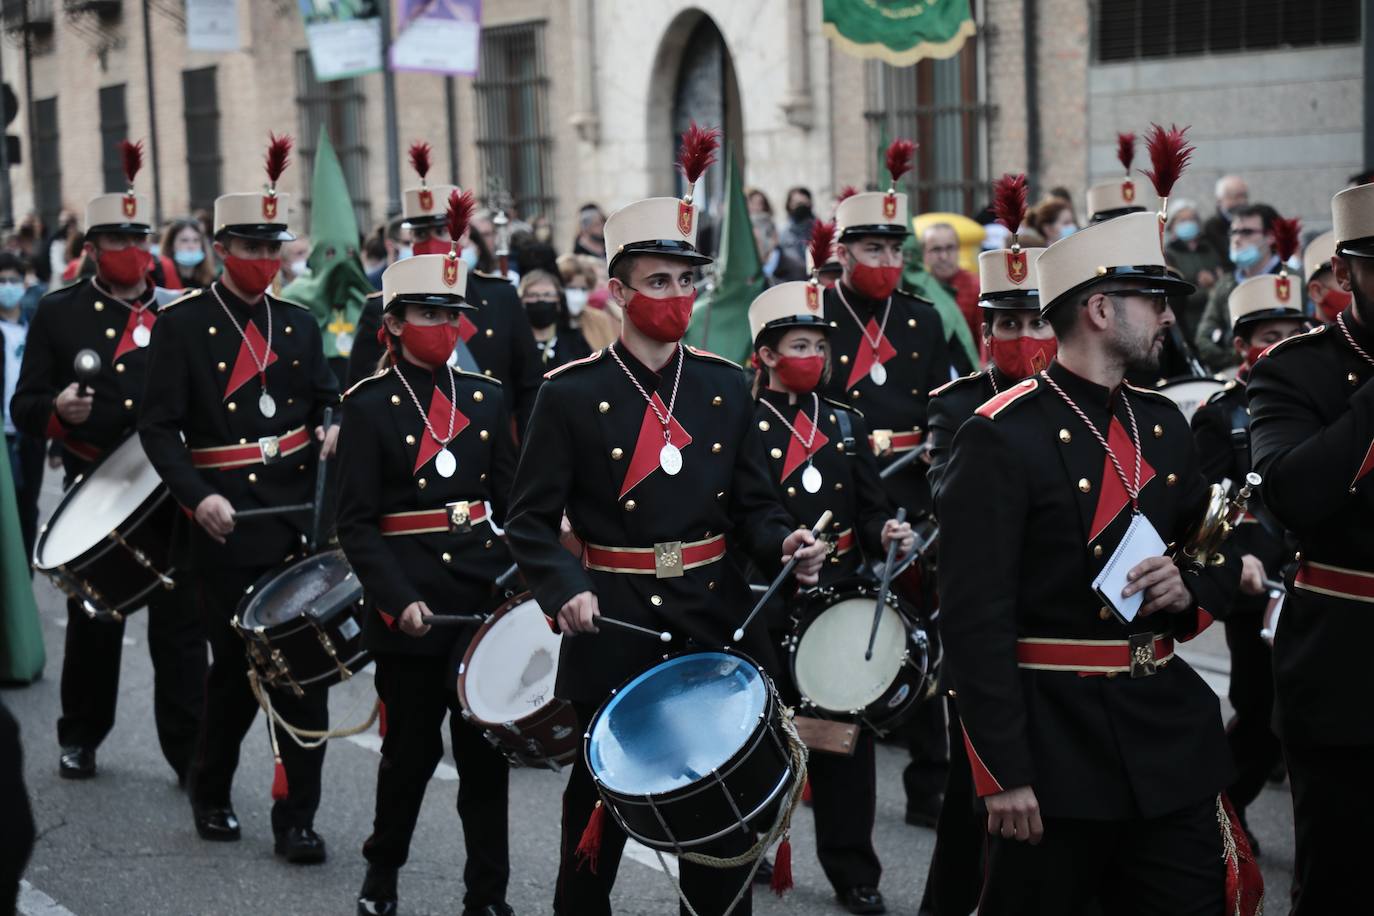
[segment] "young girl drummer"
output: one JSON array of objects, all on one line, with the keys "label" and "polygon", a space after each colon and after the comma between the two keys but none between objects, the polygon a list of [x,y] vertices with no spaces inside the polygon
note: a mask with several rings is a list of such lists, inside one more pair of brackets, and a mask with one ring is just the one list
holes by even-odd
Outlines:
[{"label": "young girl drummer", "polygon": [[[392,264],[383,274],[385,367],[347,392],[341,433],[338,537],[375,611],[365,618],[364,643],[376,659],[375,683],[388,715],[377,785],[374,830],[362,848],[369,865],[356,908],[361,915],[395,914],[398,870],[405,862],[427,783],[443,754],[442,725],[447,714],[459,783],[457,806],[466,846],[464,916],[508,916],[507,763],[475,727],[463,721],[448,660],[473,634],[475,626],[433,625],[434,615],[472,615],[490,606],[494,582],[511,560],[490,519],[503,519],[516,459],[499,381],[448,367],[464,299],[467,269],[455,248],[447,254],[421,255]],[[450,196],[448,217],[451,239],[461,238],[473,205],[471,194]]]},{"label": "young girl drummer", "polygon": [[[818,396],[816,390],[829,371],[827,339],[829,326],[823,319],[819,284],[814,280],[776,285],[754,299],[748,314],[758,370],[755,417],[769,457],[771,476],[784,505],[799,523],[816,519],[827,509],[834,513],[830,531],[825,533],[832,550],[821,571],[821,586],[855,576],[864,558],[883,557],[889,544],[896,541],[902,556],[913,548],[911,527],[892,518],[892,507],[882,487],[862,415],[840,403]],[[875,813],[874,737],[865,730],[852,757],[813,752],[808,764],[816,824],[817,855],[841,905],[853,913],[885,913],[882,894],[877,890],[882,869],[871,840]],[[788,671],[779,671],[779,687],[791,703],[798,697]],[[774,618],[770,626],[777,631],[786,622]]]}]

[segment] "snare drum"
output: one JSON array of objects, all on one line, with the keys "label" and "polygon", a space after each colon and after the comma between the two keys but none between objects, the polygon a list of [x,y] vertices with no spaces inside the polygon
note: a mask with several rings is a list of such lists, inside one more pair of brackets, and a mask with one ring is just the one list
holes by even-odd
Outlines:
[{"label": "snare drum", "polygon": [[1188,376],[1173,379],[1160,386],[1159,391],[1175,403],[1190,423],[1195,412],[1210,397],[1225,386],[1224,382],[1214,378],[1199,378]]},{"label": "snare drum", "polygon": [[540,766],[557,769],[573,760],[580,743],[576,713],[568,703],[553,696],[561,643],[548,618],[528,592],[513,597],[494,612],[476,631],[458,667],[457,692],[464,718],[483,729],[488,740],[515,766]]},{"label": "snare drum", "polygon": [[121,620],[124,614],[145,604],[149,594],[158,587],[173,588],[175,571],[169,556],[176,506],[135,436],[129,437],[75,481],[42,529],[35,545],[33,565],[94,618]]},{"label": "snare drum", "polygon": [[880,735],[894,729],[926,693],[932,666],[931,642],[913,608],[890,590],[885,600],[871,659],[864,659],[877,603],[878,585],[856,579],[802,592],[795,612],[793,629],[786,642],[791,673],[800,695],[800,714],[863,723]]},{"label": "snare drum", "polygon": [[584,738],[586,762],[607,808],[628,835],[653,849],[678,852],[713,841],[733,831],[765,832],[771,828],[777,804],[793,787],[796,779],[776,690],[768,676],[748,659],[735,652],[703,652],[672,656],[622,685],[596,713]]},{"label": "snare drum", "polygon": [[361,647],[361,622],[364,611],[363,589],[341,551],[335,550],[302,558],[264,576],[247,590],[231,623],[246,643],[248,660],[262,681],[273,687],[291,689],[298,697],[309,686],[327,687],[345,680],[369,663],[370,655]]}]

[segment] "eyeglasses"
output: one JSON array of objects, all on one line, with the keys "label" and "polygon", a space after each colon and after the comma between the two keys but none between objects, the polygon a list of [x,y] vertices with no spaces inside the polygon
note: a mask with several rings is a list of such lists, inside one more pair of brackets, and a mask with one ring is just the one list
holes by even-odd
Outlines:
[{"label": "eyeglasses", "polygon": [[1161,291],[1147,290],[1115,290],[1104,292],[1107,296],[1115,298],[1135,298],[1146,302],[1152,306],[1157,314],[1162,314],[1169,306],[1167,294]]}]

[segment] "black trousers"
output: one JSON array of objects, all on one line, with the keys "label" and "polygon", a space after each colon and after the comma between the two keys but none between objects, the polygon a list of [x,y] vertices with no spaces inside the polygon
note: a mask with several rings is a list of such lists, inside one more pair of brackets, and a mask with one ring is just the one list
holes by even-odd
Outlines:
[{"label": "black trousers", "polygon": [[970,766],[963,745],[963,736],[955,699],[948,700],[948,738],[950,751],[948,772],[943,801],[936,829],[936,842],[928,868],[927,878],[919,913],[934,916],[966,916],[976,907],[984,877],[984,836],[986,832],[986,816],[978,809]]},{"label": "black trousers", "polygon": [[[245,590],[271,567],[220,568],[198,570],[195,579],[203,627],[211,647],[212,661],[207,675],[204,710],[189,782],[192,804],[198,807],[228,807],[241,744],[260,709],[247,680],[248,663],[243,642],[229,623]],[[303,749],[284,731],[277,728],[277,739],[288,782],[288,797],[273,804],[272,827],[277,834],[291,827],[310,827],[320,799],[320,787],[325,748]],[[327,689],[307,689],[301,698],[288,689],[272,691],[272,705],[283,718],[297,728],[320,731],[328,728]]]},{"label": "black trousers", "polygon": [[404,866],[428,782],[443,755],[442,727],[447,714],[455,764],[459,773],[457,804],[466,853],[464,907],[473,909],[504,902],[510,873],[508,851],[508,799],[509,765],[477,728],[464,721],[455,690],[448,688],[447,658],[388,654],[375,656],[375,685],[387,711],[387,726],[378,773],[374,829],[362,847],[365,859],[375,865],[397,868]]},{"label": "black trousers", "polygon": [[1354,902],[1367,897],[1366,871],[1374,854],[1374,839],[1366,828],[1374,819],[1374,799],[1360,788],[1374,768],[1374,747],[1340,747],[1284,744],[1292,791],[1296,841],[1293,906],[1289,916],[1351,912],[1364,906]]},{"label": "black trousers", "polygon": [[[207,661],[201,622],[193,605],[191,577],[183,575],[175,590],[157,589],[150,594],[147,606],[148,649],[154,673],[153,713],[162,754],[183,782],[192,759],[204,704]],[[92,620],[76,602],[69,599],[61,685],[62,714],[56,727],[60,746],[97,748],[115,724],[125,622]]]},{"label": "black trousers", "polygon": [[1261,616],[1238,612],[1235,617],[1225,622],[1226,639],[1231,655],[1231,671],[1229,695],[1235,714],[1227,729],[1227,735],[1237,774],[1226,792],[1237,812],[1243,815],[1247,806],[1257,797],[1282,757],[1281,744],[1271,728],[1275,692],[1271,649],[1260,636]]},{"label": "black trousers", "polygon": [[902,727],[906,736],[911,759],[902,772],[908,811],[939,812],[940,797],[946,783],[951,754],[947,738],[947,723],[944,694],[940,694],[918,704],[914,712]]},{"label": "black trousers", "polygon": [[[599,796],[582,754],[577,754],[563,799],[560,864],[554,899],[554,912],[560,916],[611,916],[610,897],[627,837],[609,812],[605,812],[603,833],[595,873],[587,863],[579,867],[575,852]],[[751,889],[748,885],[750,866],[719,870],[680,860],[679,885],[699,916],[725,916],[726,909],[743,887],[744,895],[732,913],[736,916],[749,916],[752,912]],[[719,857],[738,855],[752,845],[752,839],[734,832],[720,841],[699,847],[696,851]],[[597,708],[584,704],[574,704],[582,731],[588,728]],[[680,916],[687,916],[686,907],[680,907]]]},{"label": "black trousers", "polygon": [[1222,839],[1213,798],[1161,817],[1120,821],[1095,821],[1045,817],[1043,841],[1037,846],[998,836],[987,836],[987,875],[978,916],[1072,916],[1086,912],[1095,898],[1101,900],[1101,912],[1119,916],[1222,916],[1225,906],[1225,873],[1222,858]]},{"label": "black trousers", "polygon": [[10,468],[15,490],[20,525],[26,557],[32,558],[36,538],[39,503],[44,472],[45,456],[43,440],[21,435],[6,435]]},{"label": "black trousers", "polygon": [[808,777],[810,781],[818,859],[827,878],[837,893],[856,887],[877,887],[881,879],[882,867],[872,841],[876,809],[875,743],[872,732],[862,731],[852,757],[813,751],[808,758]]},{"label": "black trousers", "polygon": [[4,706],[0,704],[0,813],[0,882],[0,914],[12,914],[15,910],[20,882],[31,854],[35,838],[35,825],[23,777],[22,747],[18,723]]}]

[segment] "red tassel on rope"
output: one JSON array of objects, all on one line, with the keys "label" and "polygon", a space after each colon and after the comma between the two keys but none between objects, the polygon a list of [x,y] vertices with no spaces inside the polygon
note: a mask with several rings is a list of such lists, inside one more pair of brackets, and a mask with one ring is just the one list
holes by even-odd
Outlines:
[{"label": "red tassel on rope", "polygon": [[280,801],[288,798],[289,790],[286,771],[280,756],[275,756],[274,761],[274,774],[271,791],[271,796],[274,801]]},{"label": "red tassel on rope", "polygon": [[385,703],[378,699],[379,714],[378,721],[378,728],[379,736],[385,739],[387,732],[387,716]]},{"label": "red tassel on rope", "polygon": [[777,849],[770,884],[770,890],[781,898],[786,892],[794,887],[792,868],[792,853],[789,835],[784,837]]},{"label": "red tassel on rope", "polygon": [[598,800],[575,850],[578,870],[586,863],[592,875],[597,874],[598,863],[604,825],[605,812],[603,803]]},{"label": "red tassel on rope", "polygon": [[808,778],[804,784],[801,798],[801,802],[805,804],[811,804],[813,800],[812,789]]}]

